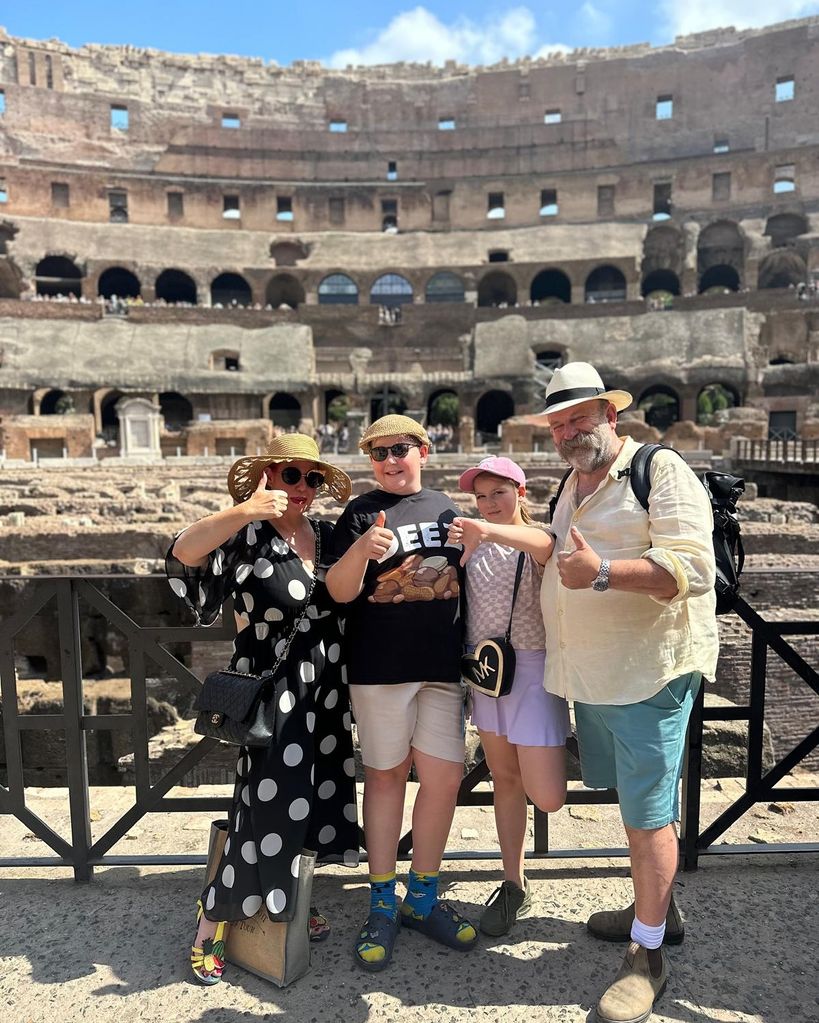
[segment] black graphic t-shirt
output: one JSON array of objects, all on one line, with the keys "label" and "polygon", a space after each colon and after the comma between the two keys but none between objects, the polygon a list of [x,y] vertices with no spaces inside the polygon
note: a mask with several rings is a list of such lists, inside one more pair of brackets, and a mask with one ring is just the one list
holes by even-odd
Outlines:
[{"label": "black graphic t-shirt", "polygon": [[447,545],[447,526],[459,512],[445,494],[426,488],[407,497],[375,489],[350,502],[336,524],[332,537],[329,564],[337,561],[374,522],[379,511],[386,512],[386,527],[396,536],[391,549],[380,562],[370,561],[365,573],[362,593],[348,607],[345,633],[349,683],[354,684],[382,684],[426,681],[458,683],[462,636],[460,613],[460,547]]}]

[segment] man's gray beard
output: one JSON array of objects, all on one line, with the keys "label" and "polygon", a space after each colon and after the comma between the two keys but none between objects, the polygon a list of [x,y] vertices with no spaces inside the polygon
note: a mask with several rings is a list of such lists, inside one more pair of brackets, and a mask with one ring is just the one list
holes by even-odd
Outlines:
[{"label": "man's gray beard", "polygon": [[565,461],[579,472],[590,473],[600,469],[611,461],[617,452],[608,422],[598,424],[590,433],[579,434],[570,440],[561,443],[557,445],[558,452]]}]

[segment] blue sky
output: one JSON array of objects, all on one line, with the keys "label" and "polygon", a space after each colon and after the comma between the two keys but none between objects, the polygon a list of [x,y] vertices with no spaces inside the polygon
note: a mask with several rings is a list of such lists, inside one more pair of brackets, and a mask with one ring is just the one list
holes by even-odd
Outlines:
[{"label": "blue sky", "polygon": [[727,25],[750,27],[819,13],[819,0],[777,0],[776,5],[767,0],[657,0],[647,5],[628,0],[560,0],[509,2],[502,0],[426,0],[422,3],[387,0],[268,2],[199,0],[140,0],[134,3],[84,2],[61,4],[31,0],[0,8],[0,23],[13,35],[37,39],[58,38],[76,47],[86,43],[123,43],[178,52],[230,53],[261,57],[284,65],[298,59],[315,59],[332,66],[412,60],[440,63],[449,58],[473,64],[584,46],[609,46],[644,41],[660,44],[671,42],[676,35]]}]

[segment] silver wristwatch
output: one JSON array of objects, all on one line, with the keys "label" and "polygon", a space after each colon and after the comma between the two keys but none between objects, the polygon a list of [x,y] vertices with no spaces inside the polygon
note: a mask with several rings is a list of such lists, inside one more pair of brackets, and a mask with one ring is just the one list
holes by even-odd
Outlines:
[{"label": "silver wristwatch", "polygon": [[600,567],[597,577],[593,581],[591,585],[592,589],[598,592],[604,592],[609,588],[610,566],[610,560],[603,558]]}]

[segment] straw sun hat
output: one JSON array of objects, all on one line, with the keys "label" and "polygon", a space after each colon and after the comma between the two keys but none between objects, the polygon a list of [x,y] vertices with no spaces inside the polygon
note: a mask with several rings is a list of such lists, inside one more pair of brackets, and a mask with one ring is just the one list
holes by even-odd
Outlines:
[{"label": "straw sun hat", "polygon": [[298,461],[309,461],[325,474],[325,483],[316,493],[328,493],[340,502],[346,501],[351,494],[351,480],[347,474],[322,459],[316,442],[309,436],[297,433],[281,435],[272,441],[265,455],[239,458],[232,466],[228,475],[228,490],[237,503],[244,502],[253,494],[266,467],[275,463]]},{"label": "straw sun hat", "polygon": [[408,436],[416,438],[424,445],[430,445],[430,440],[427,432],[421,424],[407,416],[399,414],[388,414],[378,419],[369,426],[364,432],[359,443],[359,448],[364,451],[368,451],[372,443],[381,438],[391,436]]}]

